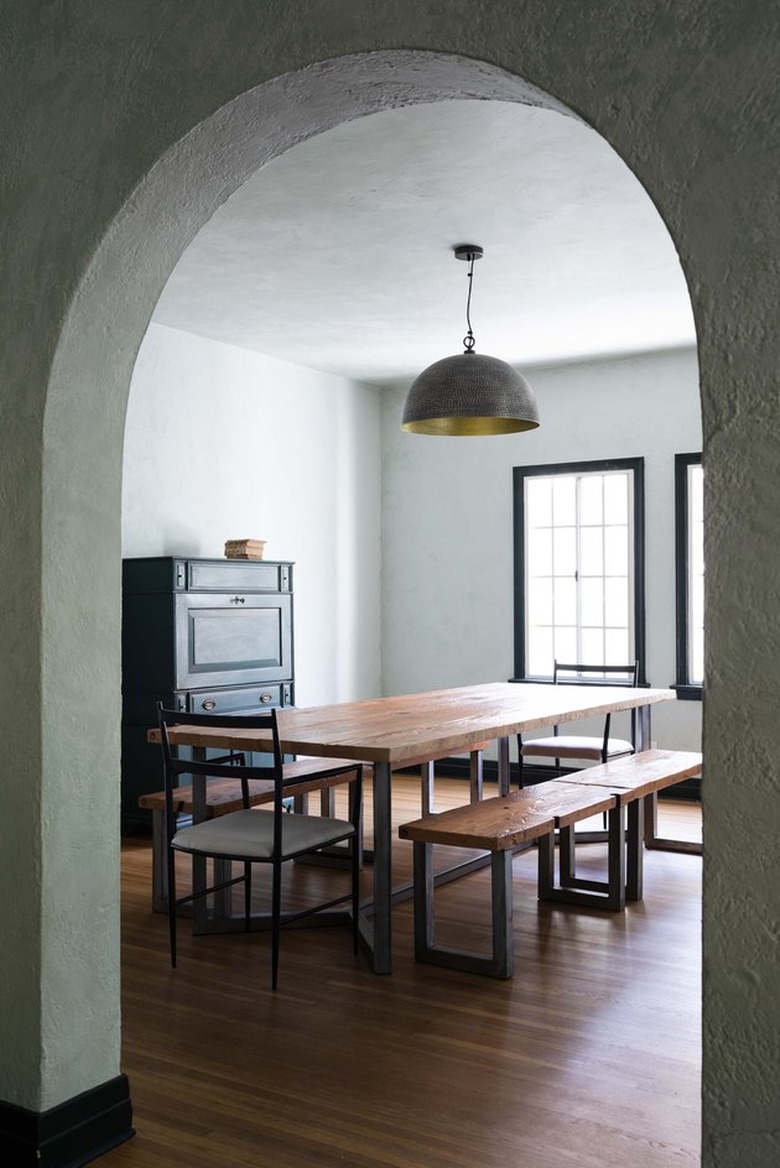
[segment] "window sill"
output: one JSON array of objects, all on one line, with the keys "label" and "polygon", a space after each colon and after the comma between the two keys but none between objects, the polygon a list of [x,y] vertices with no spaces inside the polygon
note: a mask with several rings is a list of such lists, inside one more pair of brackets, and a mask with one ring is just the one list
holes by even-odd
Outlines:
[{"label": "window sill", "polygon": [[703,693],[703,685],[679,684],[675,684],[670,687],[675,690],[677,695],[677,699],[681,701],[702,701]]}]

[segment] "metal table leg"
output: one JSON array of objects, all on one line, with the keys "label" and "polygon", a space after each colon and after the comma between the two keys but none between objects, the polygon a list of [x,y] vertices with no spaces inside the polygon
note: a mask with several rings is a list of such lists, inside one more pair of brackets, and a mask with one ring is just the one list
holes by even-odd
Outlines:
[{"label": "metal table leg", "polygon": [[509,741],[509,737],[502,737],[497,740],[498,750],[498,787],[499,795],[502,796],[509,794],[510,788],[510,764]]},{"label": "metal table leg", "polygon": [[391,810],[391,766],[385,762],[376,762],[374,766],[373,799],[374,831],[374,878],[373,901],[373,928],[366,928],[365,918],[361,919],[361,933],[373,948],[374,971],[379,974],[392,972],[391,941],[391,903],[392,899],[391,838],[392,829]]}]

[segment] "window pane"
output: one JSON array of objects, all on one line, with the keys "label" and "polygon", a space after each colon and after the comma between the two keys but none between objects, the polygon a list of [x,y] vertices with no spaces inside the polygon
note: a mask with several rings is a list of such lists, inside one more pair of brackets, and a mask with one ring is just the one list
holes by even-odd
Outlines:
[{"label": "window pane", "polygon": [[631,659],[629,652],[629,639],[627,630],[613,629],[606,629],[605,634],[605,651],[606,657],[605,664],[627,664]]},{"label": "window pane", "polygon": [[581,635],[581,651],[579,655],[580,664],[604,664],[604,658],[604,635],[602,629],[583,629]]},{"label": "window pane", "polygon": [[528,647],[527,672],[534,676],[551,676],[553,671],[553,632],[551,628],[531,628],[528,632]]},{"label": "window pane", "polygon": [[689,571],[692,577],[702,576],[704,571],[703,550],[703,530],[702,525],[697,523],[692,526],[690,534],[689,545]]},{"label": "window pane", "polygon": [[551,578],[534,578],[528,580],[527,600],[528,625],[551,625],[553,621],[553,607],[552,603],[553,591]]},{"label": "window pane", "polygon": [[602,576],[604,572],[604,537],[603,528],[582,528],[580,536],[580,572],[582,576]]},{"label": "window pane", "polygon": [[577,583],[573,576],[568,578],[556,578],[554,582],[554,622],[556,626],[568,625],[575,627],[577,622]]},{"label": "window pane", "polygon": [[584,525],[603,525],[603,491],[604,475],[584,475],[580,481],[580,522]]},{"label": "window pane", "polygon": [[577,568],[576,541],[576,527],[556,528],[553,532],[553,571],[556,576],[574,576]]},{"label": "window pane", "polygon": [[526,560],[529,577],[540,576],[551,577],[553,569],[553,557],[552,552],[553,544],[551,528],[540,530],[529,530],[526,547]]},{"label": "window pane", "polygon": [[689,631],[689,676],[688,681],[692,684],[699,684],[703,683],[704,663],[704,581],[703,574],[691,577],[690,586]]},{"label": "window pane", "polygon": [[[572,628],[556,627],[554,637],[555,659],[561,661],[568,663],[577,661],[577,635],[576,628]],[[552,662],[549,670],[550,676],[552,673]]]},{"label": "window pane", "polygon": [[703,628],[697,628],[692,630],[690,641],[690,661],[689,665],[690,675],[689,680],[690,684],[703,684],[704,676],[704,632]]},{"label": "window pane", "polygon": [[688,469],[688,488],[689,492],[688,503],[689,515],[692,522],[703,521],[703,468],[701,464],[691,464]]},{"label": "window pane", "polygon": [[576,521],[576,480],[574,476],[562,476],[555,476],[552,483],[553,487],[553,521],[556,526],[567,525],[574,525]]},{"label": "window pane", "polygon": [[525,510],[526,526],[530,528],[542,526],[552,526],[552,482],[550,478],[534,478],[526,480],[526,506]]},{"label": "window pane", "polygon": [[581,613],[581,620],[583,627],[594,626],[602,627],[604,620],[604,581],[600,578],[582,579],[580,583]]},{"label": "window pane", "polygon": [[605,547],[604,561],[606,574],[613,576],[628,576],[628,526],[612,526],[605,529],[604,535]]},{"label": "window pane", "polygon": [[628,628],[629,624],[629,590],[627,577],[607,577],[604,582],[605,608],[610,625]]},{"label": "window pane", "polygon": [[[703,574],[692,577],[690,594],[691,600],[692,616],[701,616],[703,613],[704,595],[704,579]],[[702,624],[702,620],[696,620],[694,624]]]},{"label": "window pane", "polygon": [[604,521],[608,524],[627,524],[629,517],[629,474],[625,472],[604,475]]}]

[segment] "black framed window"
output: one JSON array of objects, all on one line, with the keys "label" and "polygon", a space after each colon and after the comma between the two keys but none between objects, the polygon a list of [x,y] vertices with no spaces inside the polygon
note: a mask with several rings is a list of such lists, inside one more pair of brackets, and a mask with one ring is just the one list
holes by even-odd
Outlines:
[{"label": "black framed window", "polygon": [[644,576],[644,459],[638,458],[513,468],[514,529],[515,677],[531,679],[551,678],[555,659],[593,664],[623,664],[638,658],[644,682],[645,634]]},{"label": "black framed window", "polygon": [[701,700],[704,674],[704,566],[703,543],[703,469],[701,452],[675,455],[676,624],[677,628],[677,698]]}]

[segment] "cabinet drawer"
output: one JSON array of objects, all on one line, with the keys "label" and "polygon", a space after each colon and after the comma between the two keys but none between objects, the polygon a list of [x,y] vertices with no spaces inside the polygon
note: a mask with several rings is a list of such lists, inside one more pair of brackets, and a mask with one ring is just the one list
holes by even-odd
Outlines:
[{"label": "cabinet drawer", "polygon": [[190,692],[188,696],[188,712],[200,714],[208,713],[221,714],[248,714],[265,710],[285,704],[285,687],[278,684],[260,687],[245,687],[238,689],[216,689],[209,691]]},{"label": "cabinet drawer", "polygon": [[187,591],[209,591],[220,590],[288,592],[292,590],[291,565],[273,562],[251,561],[187,561]]}]

